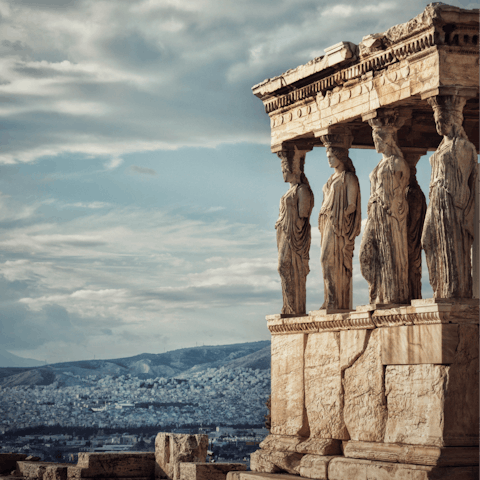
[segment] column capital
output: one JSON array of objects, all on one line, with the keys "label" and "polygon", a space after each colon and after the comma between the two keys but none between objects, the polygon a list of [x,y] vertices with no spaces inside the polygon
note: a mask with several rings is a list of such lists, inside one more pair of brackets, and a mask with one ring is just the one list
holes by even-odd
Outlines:
[{"label": "column capital", "polygon": [[479,87],[469,87],[457,85],[451,86],[439,86],[425,91],[421,93],[421,100],[427,100],[430,98],[438,96],[448,96],[453,95],[463,97],[467,99],[477,97],[479,94]]},{"label": "column capital", "polygon": [[329,146],[332,147],[343,148],[348,150],[351,146],[354,138],[351,132],[350,128],[344,125],[337,125],[333,126],[330,126],[324,129],[315,132],[315,136],[319,137],[325,147]]},{"label": "column capital", "polygon": [[362,116],[362,120],[368,122],[372,128],[382,128],[389,127],[397,131],[404,124],[407,117],[405,115],[401,115],[398,109],[385,108],[381,108],[368,112]]},{"label": "column capital", "polygon": [[271,146],[272,153],[289,152],[294,152],[296,148],[296,150],[304,152],[305,154],[313,149],[315,142],[306,140],[301,141],[295,141],[283,142],[279,144]]}]

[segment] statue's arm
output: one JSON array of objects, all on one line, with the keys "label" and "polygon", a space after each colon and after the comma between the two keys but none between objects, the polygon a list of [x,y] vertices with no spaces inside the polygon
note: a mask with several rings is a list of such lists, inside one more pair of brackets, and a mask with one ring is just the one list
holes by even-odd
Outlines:
[{"label": "statue's arm", "polygon": [[356,211],[357,205],[357,200],[359,189],[359,184],[357,179],[355,175],[351,174],[347,175],[347,199],[348,205],[344,212],[347,216],[348,215]]},{"label": "statue's arm", "polygon": [[406,161],[402,158],[397,158],[395,161],[395,172],[397,176],[399,187],[403,190],[401,194],[406,195],[406,187],[408,186],[410,175],[410,169]]},{"label": "statue's arm", "polygon": [[298,190],[298,207],[299,217],[304,218],[309,217],[311,210],[311,197],[312,195],[310,191],[307,186],[301,186]]}]

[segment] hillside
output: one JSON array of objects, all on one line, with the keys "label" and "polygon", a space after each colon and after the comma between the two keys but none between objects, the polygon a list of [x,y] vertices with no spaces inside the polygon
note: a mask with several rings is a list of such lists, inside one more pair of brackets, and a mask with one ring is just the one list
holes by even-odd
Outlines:
[{"label": "hillside", "polygon": [[26,358],[20,357],[0,348],[0,368],[5,368],[12,367],[16,368],[21,367],[31,367],[43,365],[44,363],[37,360]]},{"label": "hillside", "polygon": [[59,386],[78,385],[91,380],[95,377],[129,375],[143,379],[161,377],[178,377],[187,378],[192,373],[203,371],[209,368],[216,368],[225,367],[230,369],[237,368],[270,369],[270,341],[260,341],[240,344],[186,348],[159,354],[141,354],[136,356],[106,360],[93,360],[58,363],[41,367],[16,369],[12,368],[0,368],[0,386],[35,385],[49,385],[57,381]]}]

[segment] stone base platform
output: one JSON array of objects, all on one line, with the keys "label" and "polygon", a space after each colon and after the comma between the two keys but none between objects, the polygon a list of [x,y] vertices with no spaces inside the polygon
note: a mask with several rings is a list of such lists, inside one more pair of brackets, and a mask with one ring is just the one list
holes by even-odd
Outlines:
[{"label": "stone base platform", "polygon": [[300,480],[308,478],[314,478],[318,480],[438,480],[479,480],[479,466],[455,467],[445,467],[416,465],[353,459],[342,457],[332,457],[327,463],[327,468],[325,474],[312,477],[305,477],[288,474],[276,473],[244,472],[231,472],[227,474],[227,480]]}]

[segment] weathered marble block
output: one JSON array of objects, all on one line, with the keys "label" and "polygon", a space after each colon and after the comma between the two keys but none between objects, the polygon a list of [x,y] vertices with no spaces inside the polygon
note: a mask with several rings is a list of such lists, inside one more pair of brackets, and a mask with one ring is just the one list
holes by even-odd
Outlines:
[{"label": "weathered marble block", "polygon": [[381,341],[382,345],[382,363],[385,365],[405,365],[428,364],[453,364],[455,351],[459,341],[458,334],[458,325],[452,324],[432,324],[430,325],[422,325],[402,326],[391,328],[381,328],[382,337]]},{"label": "weathered marble block", "polygon": [[477,480],[479,471],[478,467],[473,466],[463,467],[442,467],[402,464],[345,458],[338,457],[331,460],[328,466],[328,480],[419,480]]},{"label": "weathered marble block", "polygon": [[304,398],[304,353],[307,336],[302,334],[272,336],[271,351],[272,358],[271,379],[272,390],[271,403],[271,433],[279,435],[308,436],[308,426]]},{"label": "weathered marble block", "polygon": [[299,470],[300,476],[307,478],[318,480],[328,480],[328,465],[331,460],[337,457],[331,456],[313,455],[309,454],[304,456],[301,460]]},{"label": "weathered marble block", "polygon": [[339,440],[318,438],[307,438],[296,436],[274,435],[269,435],[260,443],[260,449],[265,450],[287,452],[293,452],[306,454],[327,455],[335,455],[341,453],[341,443]]},{"label": "weathered marble block", "polygon": [[400,443],[421,445],[444,446],[478,445],[479,406],[478,359],[478,325],[458,325],[459,342],[451,365],[422,364],[418,365],[390,365],[386,367],[385,379],[388,413],[385,436],[385,443]]},{"label": "weathered marble block", "polygon": [[365,350],[367,345],[370,334],[370,330],[343,330],[339,332],[340,334],[340,368],[343,370],[353,365],[353,364]]},{"label": "weathered marble block", "polygon": [[438,466],[473,466],[478,465],[478,459],[479,451],[477,447],[439,447],[429,446],[365,442],[348,441],[343,443],[343,448],[344,456],[349,458],[364,459],[397,463]]},{"label": "weathered marble block", "polygon": [[329,438],[347,440],[349,436],[343,418],[343,392],[340,363],[340,332],[327,332],[309,334],[305,351],[305,367],[304,371],[305,385],[305,403],[310,431],[310,437]]},{"label": "weathered marble block", "polygon": [[159,433],[156,438],[155,443],[155,478],[162,479],[180,480],[180,462],[206,462],[208,443],[208,435],[194,435],[166,433]]},{"label": "weathered marble block", "polygon": [[18,461],[16,470],[19,474],[21,476],[25,478],[43,480],[43,475],[49,463],[45,462]]},{"label": "weathered marble block", "polygon": [[241,463],[190,463],[186,462],[180,464],[180,480],[225,480],[228,472],[233,471],[245,471],[247,467]]},{"label": "weathered marble block", "polygon": [[291,474],[299,474],[300,464],[303,454],[288,452],[262,450],[258,450],[250,455],[250,467],[252,471],[268,473],[272,473],[287,472]]},{"label": "weathered marble block", "polygon": [[227,480],[276,480],[274,479],[283,480],[303,480],[304,477],[300,477],[296,475],[284,474],[275,474],[255,472],[251,471],[252,472],[229,472],[227,475]]},{"label": "weathered marble block", "polygon": [[155,462],[155,453],[133,452],[109,453],[95,453],[79,452],[77,466],[68,466],[68,479],[85,478],[144,478],[153,477]]},{"label": "weathered marble block", "polygon": [[351,439],[356,440],[381,442],[384,438],[387,416],[387,408],[385,395],[384,372],[381,356],[381,329],[374,329],[370,335],[366,349],[353,364],[350,368],[345,369],[343,382],[344,390],[344,420]]}]

